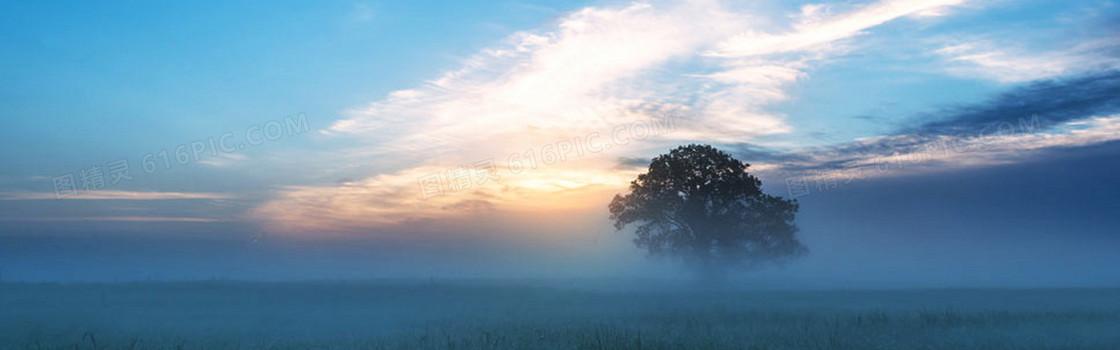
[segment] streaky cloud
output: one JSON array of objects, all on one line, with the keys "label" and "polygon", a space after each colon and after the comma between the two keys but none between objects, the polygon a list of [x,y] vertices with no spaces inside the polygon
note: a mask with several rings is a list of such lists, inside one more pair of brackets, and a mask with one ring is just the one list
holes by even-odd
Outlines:
[{"label": "streaky cloud", "polygon": [[969,105],[948,107],[919,115],[914,125],[883,135],[835,145],[777,153],[764,153],[759,157],[772,159],[774,171],[796,177],[825,178],[857,178],[900,175],[931,171],[1004,164],[1022,161],[1049,149],[1090,146],[1120,140],[1120,71],[1112,70],[1039,81],[1019,86],[986,101]]},{"label": "streaky cloud", "polygon": [[934,114],[947,116],[940,118],[930,114],[924,119],[938,119],[923,123],[903,131],[902,133],[924,135],[957,135],[974,132],[981,127],[995,123],[1016,123],[1025,118],[1039,117],[1043,127],[1048,127],[1070,121],[1096,116],[1110,115],[1120,111],[1120,70],[1111,70],[1068,77],[1054,78],[1031,83],[1002,94],[986,102],[966,106],[952,107]]},{"label": "streaky cloud", "polygon": [[27,192],[23,191],[11,192],[0,192],[0,200],[134,200],[138,201],[159,200],[221,200],[234,198],[228,194],[197,192],[152,192],[108,190],[100,190],[69,195],[62,197],[52,192]]}]

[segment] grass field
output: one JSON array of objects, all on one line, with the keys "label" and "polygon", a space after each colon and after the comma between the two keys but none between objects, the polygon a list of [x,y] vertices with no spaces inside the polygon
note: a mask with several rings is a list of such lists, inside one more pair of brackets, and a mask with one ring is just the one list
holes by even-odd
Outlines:
[{"label": "grass field", "polygon": [[748,290],[692,291],[685,288],[650,285],[642,288],[597,288],[565,286],[559,283],[467,282],[442,283],[400,281],[368,283],[237,283],[223,282],[106,284],[0,284],[0,347],[16,349],[368,349],[839,349],[1120,349],[1120,289],[988,290],[984,289],[825,291],[770,291]]}]

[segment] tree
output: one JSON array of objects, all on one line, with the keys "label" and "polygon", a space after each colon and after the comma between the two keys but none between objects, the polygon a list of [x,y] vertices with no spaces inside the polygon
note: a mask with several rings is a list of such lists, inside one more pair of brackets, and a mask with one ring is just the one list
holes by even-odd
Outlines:
[{"label": "tree", "polygon": [[752,268],[761,264],[799,257],[808,250],[794,237],[798,229],[793,222],[800,205],[795,201],[765,194],[761,189],[761,181],[747,172],[749,165],[711,146],[694,144],[679,147],[652,160],[647,173],[639,175],[630,185],[630,193],[626,195],[617,194],[608,206],[617,231],[636,223],[634,244],[649,251],[650,255],[676,258],[695,268],[707,279],[720,280],[731,270]]}]

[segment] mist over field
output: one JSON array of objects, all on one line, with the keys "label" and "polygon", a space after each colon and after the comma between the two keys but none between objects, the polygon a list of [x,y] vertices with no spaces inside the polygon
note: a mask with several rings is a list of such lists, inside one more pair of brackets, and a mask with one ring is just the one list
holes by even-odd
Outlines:
[{"label": "mist over field", "polygon": [[461,281],[448,283],[395,281],[374,283],[154,283],[6,286],[0,289],[5,308],[1,338],[8,348],[349,348],[614,349],[622,348],[881,349],[969,348],[999,349],[1111,349],[1120,344],[1120,308],[1115,289],[964,289],[849,291],[697,291],[676,286],[642,284],[620,287],[523,282]]},{"label": "mist over field", "polygon": [[1109,0],[1062,1],[876,0],[811,2],[690,0],[526,1],[382,1],[133,3],[8,2],[0,5],[0,121],[0,349],[1119,349],[1120,345],[1120,67],[1120,6]]}]

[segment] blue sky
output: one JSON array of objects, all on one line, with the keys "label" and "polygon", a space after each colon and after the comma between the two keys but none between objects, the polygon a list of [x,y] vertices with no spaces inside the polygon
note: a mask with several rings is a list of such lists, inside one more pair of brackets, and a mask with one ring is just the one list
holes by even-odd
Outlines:
[{"label": "blue sky", "polygon": [[[240,274],[208,266],[159,270],[167,278],[221,275],[311,278],[353,263],[354,277],[413,273],[479,274],[581,272],[594,262],[639,270],[648,264],[607,224],[604,204],[642,170],[641,161],[685,142],[711,143],[749,162],[771,192],[803,200],[803,235],[816,253],[791,269],[810,277],[905,261],[901,254],[874,255],[862,264],[841,265],[864,250],[834,238],[851,235],[871,241],[882,251],[991,225],[993,221],[961,214],[1010,207],[1049,221],[1019,226],[1038,239],[1010,243],[1007,263],[1042,252],[1056,240],[1095,242],[1087,255],[1052,262],[1078,268],[1106,254],[1100,243],[1116,244],[1113,200],[1115,172],[1088,165],[1112,161],[1120,134],[1118,83],[1120,8],[1111,1],[992,1],[726,2],[700,0],[640,2],[295,2],[155,4],[142,2],[46,2],[1,4],[0,100],[5,104],[0,175],[0,232],[8,278],[68,279],[79,265],[105,278],[151,277],[145,261],[177,267],[194,255],[245,264]],[[956,178],[947,188],[981,186],[1009,169],[1037,169],[1042,164],[1063,164],[1045,180],[1033,170],[1020,180],[1063,205],[1026,201],[1014,193],[981,197],[945,189],[936,197],[907,197],[934,179]],[[955,224],[922,230],[897,229],[900,239],[866,228],[888,220],[867,214],[933,200],[940,204],[913,209],[930,213],[902,221],[919,227],[929,220]],[[138,247],[133,254],[87,252],[69,259],[66,245]],[[524,256],[538,256],[540,248],[553,253],[518,270],[505,265]],[[1083,276],[1063,283],[1087,283],[1097,275],[1073,273],[1051,265],[1053,276]],[[96,167],[106,183],[85,188],[81,175]],[[130,179],[111,179],[110,163],[127,162]],[[953,280],[952,270],[942,270],[943,283],[980,283],[976,274]],[[983,249],[961,249],[961,260],[982,264]],[[280,262],[300,267],[288,274],[259,267]],[[57,178],[73,175],[73,192],[59,192]],[[982,241],[994,245],[1007,237],[993,228]],[[370,249],[343,254],[339,241]],[[1059,238],[1050,224],[1077,227]],[[285,259],[311,255],[306,266]],[[848,229],[833,227],[841,212]],[[949,246],[914,253],[925,256]]]}]

